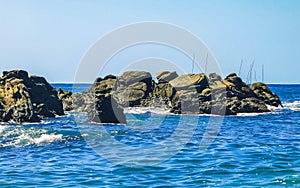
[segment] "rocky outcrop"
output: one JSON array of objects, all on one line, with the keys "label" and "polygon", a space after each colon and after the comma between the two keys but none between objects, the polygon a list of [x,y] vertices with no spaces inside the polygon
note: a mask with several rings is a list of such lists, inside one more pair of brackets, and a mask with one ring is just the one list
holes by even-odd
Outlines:
[{"label": "rocky outcrop", "polygon": [[253,91],[257,96],[260,100],[264,101],[264,103],[265,103],[272,106],[279,107],[277,106],[282,106],[281,102],[278,96],[272,92],[266,84],[259,82],[252,84],[251,88]]},{"label": "rocky outcrop", "polygon": [[[123,108],[137,106],[135,107],[149,106],[169,109],[171,113],[180,114],[206,114],[229,115],[234,115],[238,113],[252,113],[269,112],[267,105],[279,106],[281,103],[278,96],[271,92],[269,88],[264,84],[260,83],[253,84],[251,88],[239,77],[233,72],[223,79],[216,73],[211,73],[208,77],[204,74],[187,74],[178,76],[176,72],[168,72],[168,71],[157,73],[156,76],[158,83],[153,80],[150,73],[142,71],[131,71],[123,73],[120,77],[109,75],[104,78],[98,78],[89,90],[82,94],[72,94],[74,109],[88,112],[89,120],[104,123],[122,123],[126,122]],[[68,93],[59,91],[59,96],[63,101],[70,97]],[[69,105],[64,102],[64,105]]]},{"label": "rocky outcrop", "polygon": [[41,118],[50,117],[54,117],[57,115],[63,115],[64,113],[63,106],[57,95],[57,91],[42,77],[34,76],[29,76],[27,72],[22,70],[15,70],[13,71],[5,71],[0,79],[0,121],[6,122],[11,121],[19,123],[26,122],[38,122]]}]

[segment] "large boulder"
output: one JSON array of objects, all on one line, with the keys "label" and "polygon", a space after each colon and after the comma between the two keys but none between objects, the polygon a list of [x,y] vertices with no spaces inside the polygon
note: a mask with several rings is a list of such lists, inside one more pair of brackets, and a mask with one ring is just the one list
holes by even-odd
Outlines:
[{"label": "large boulder", "polygon": [[144,82],[147,86],[147,87],[151,88],[152,86],[152,77],[150,73],[149,72],[141,71],[128,71],[126,72],[125,72],[120,76],[117,78],[117,82],[116,86],[119,87],[127,87],[132,84],[139,82]]},{"label": "large boulder", "polygon": [[231,73],[224,79],[224,83],[228,89],[228,90],[232,91],[231,94],[234,93],[233,96],[237,96],[240,100],[251,97],[256,97],[255,93],[249,88],[247,84],[243,82],[241,78],[236,75],[236,73]]},{"label": "large boulder", "polygon": [[0,102],[2,109],[0,115],[0,121],[6,122],[11,121],[19,123],[26,122],[36,122],[40,120],[40,118],[51,117],[64,114],[62,102],[58,99],[57,92],[43,77],[29,76],[27,72],[22,70],[15,70],[13,71],[4,71],[3,75],[0,79]]},{"label": "large boulder", "polygon": [[118,101],[119,104],[126,107],[131,106],[129,107],[135,106],[139,106],[144,98],[145,100],[147,96],[148,98],[149,93],[149,89],[146,84],[147,83],[141,82],[137,82],[133,84],[132,84],[127,87],[123,89],[117,89],[117,91],[113,93],[114,98]]},{"label": "large boulder", "polygon": [[203,74],[187,74],[179,76],[169,82],[177,91],[184,90],[195,90],[199,93],[204,89],[208,87],[209,87],[208,80],[205,74],[201,73]]},{"label": "large boulder", "polygon": [[109,93],[115,88],[116,80],[117,77],[113,75],[109,75],[103,78],[97,78],[96,80],[91,87],[88,92],[91,92],[97,94],[104,94]]},{"label": "large boulder", "polygon": [[6,80],[5,79],[5,84],[0,86],[0,105],[2,108],[2,115],[1,113],[0,121],[7,122],[14,122],[18,123],[29,122],[35,122],[39,121],[39,119],[33,109],[33,105],[29,94],[28,89],[23,82],[23,80],[19,79],[10,78]]},{"label": "large boulder", "polygon": [[258,97],[258,98],[266,103],[266,104],[277,107],[280,106],[282,106],[282,104],[278,96],[272,92],[266,84],[259,82],[252,84],[251,88]]},{"label": "large boulder", "polygon": [[176,92],[175,88],[169,83],[157,83],[159,84],[155,84],[154,91],[154,93],[155,97],[159,98],[163,100],[171,100],[174,96]]},{"label": "large boulder", "polygon": [[177,91],[172,101],[172,107],[171,112],[177,114],[198,114],[199,112],[199,100],[198,98],[199,94],[194,90],[179,90],[181,91]]},{"label": "large boulder", "polygon": [[153,88],[153,83],[151,74],[149,72],[141,71],[127,71],[129,72],[124,72],[121,76],[117,77],[114,90],[113,90],[112,94],[116,101],[124,107],[128,107],[137,106],[141,105],[142,101],[148,97],[149,97],[150,92],[152,92]]},{"label": "large boulder", "polygon": [[106,94],[108,95],[99,95],[94,105],[88,112],[88,116],[90,121],[100,123],[117,123],[126,124],[126,118],[122,108],[115,100],[112,96],[113,95]]},{"label": "large boulder", "polygon": [[[61,89],[59,89],[59,95],[62,101],[64,101],[64,107],[67,108],[71,105],[73,107],[68,109],[69,110],[82,112],[86,112],[88,116],[88,120],[92,122],[103,123],[119,123],[126,124],[126,118],[123,109],[119,104],[114,98],[113,95],[116,91],[116,85],[115,87],[117,76],[109,75],[103,78],[97,78],[90,88],[89,88],[87,92],[80,93],[76,93],[72,94]],[[71,104],[68,104],[69,100]]]}]

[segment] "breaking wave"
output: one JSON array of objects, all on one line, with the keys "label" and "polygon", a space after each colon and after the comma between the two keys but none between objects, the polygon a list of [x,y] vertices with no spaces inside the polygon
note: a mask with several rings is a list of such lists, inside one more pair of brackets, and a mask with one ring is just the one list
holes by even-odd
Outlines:
[{"label": "breaking wave", "polygon": [[29,127],[31,128],[21,125],[14,125],[10,126],[6,125],[0,125],[0,147],[21,147],[34,144],[38,145],[43,144],[45,144],[57,141],[61,141],[63,135],[61,134],[49,133],[48,129],[43,129],[36,127],[37,128]]}]

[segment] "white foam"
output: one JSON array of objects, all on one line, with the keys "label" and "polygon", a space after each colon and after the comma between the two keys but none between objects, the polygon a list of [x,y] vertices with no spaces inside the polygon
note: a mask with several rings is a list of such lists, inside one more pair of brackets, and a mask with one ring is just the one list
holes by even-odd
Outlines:
[{"label": "white foam", "polygon": [[2,134],[2,133],[7,127],[8,126],[0,125],[0,134]]},{"label": "white foam", "polygon": [[53,134],[43,134],[38,138],[34,138],[33,141],[35,144],[50,143],[56,141],[60,141],[62,140],[62,136],[64,135],[60,134],[57,135]]},{"label": "white foam", "polygon": [[130,114],[143,114],[147,113],[162,114],[171,114],[168,109],[163,108],[149,107],[129,107],[124,109],[124,112]]},{"label": "white foam", "polygon": [[1,143],[0,141],[0,147],[20,147],[29,145],[34,144],[50,143],[55,141],[59,141],[63,139],[61,134],[56,135],[53,133],[47,134],[48,130],[44,129],[36,128],[29,128],[29,129],[22,126],[4,126],[0,125],[0,131],[2,139],[2,140],[6,142]]},{"label": "white foam", "polygon": [[286,109],[288,109],[294,111],[300,111],[300,101],[295,101],[293,102],[289,102],[283,103],[283,107]]},{"label": "white foam", "polygon": [[270,112],[267,112],[263,113],[239,113],[235,116],[245,117],[249,117],[263,115],[270,114]]}]

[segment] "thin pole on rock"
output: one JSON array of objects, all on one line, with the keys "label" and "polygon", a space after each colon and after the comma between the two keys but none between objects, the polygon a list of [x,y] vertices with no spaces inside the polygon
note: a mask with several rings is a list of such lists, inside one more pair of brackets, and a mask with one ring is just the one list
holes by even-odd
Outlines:
[{"label": "thin pole on rock", "polygon": [[241,76],[241,72],[243,63],[243,59],[241,59],[241,61],[238,75]]},{"label": "thin pole on rock", "polygon": [[250,66],[250,68],[248,72],[247,79],[246,83],[249,84],[251,84],[252,80],[252,72],[255,61],[254,59],[252,63]]}]

